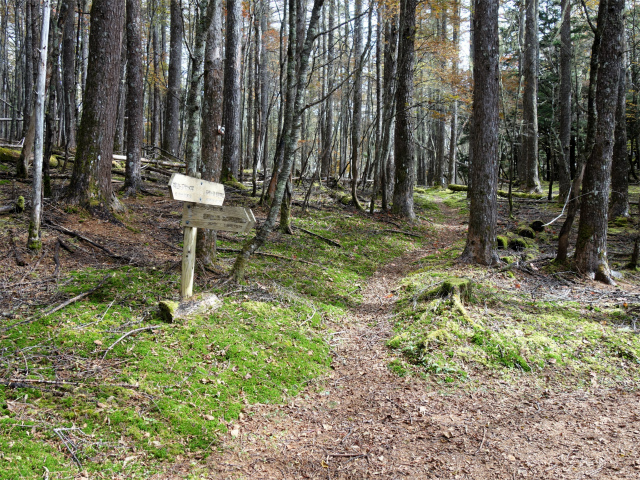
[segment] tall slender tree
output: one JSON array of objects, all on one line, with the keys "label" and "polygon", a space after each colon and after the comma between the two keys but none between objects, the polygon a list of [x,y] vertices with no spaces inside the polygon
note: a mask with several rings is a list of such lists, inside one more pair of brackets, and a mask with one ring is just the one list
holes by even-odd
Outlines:
[{"label": "tall slender tree", "polygon": [[541,187],[538,170],[538,117],[537,108],[538,86],[538,59],[539,55],[538,24],[538,0],[526,0],[525,27],[525,43],[523,55],[523,75],[524,79],[523,102],[523,116],[522,155],[526,170],[525,181],[525,190],[531,192],[541,192]]},{"label": "tall slender tree", "polygon": [[411,107],[413,100],[413,80],[415,57],[416,14],[417,0],[401,0],[400,14],[398,66],[397,65],[396,114],[396,122],[394,138],[395,162],[395,179],[392,212],[412,220],[416,218],[413,208],[413,190],[415,182],[415,150],[411,117]]},{"label": "tall slender tree", "polygon": [[622,47],[624,34],[623,21],[624,0],[601,0],[599,5],[598,28],[601,32],[601,37],[598,58],[600,65],[598,70],[596,104],[597,117],[594,144],[587,161],[583,183],[583,195],[575,256],[576,266],[581,273],[588,275],[594,275],[595,279],[608,283],[613,283],[607,257],[608,206],[611,174],[611,165],[614,143],[615,120],[618,101],[618,89],[623,51]]},{"label": "tall slender tree", "polygon": [[141,168],[141,158],[143,142],[144,114],[144,85],[142,60],[141,23],[140,13],[141,9],[141,0],[126,0],[126,9],[127,77],[126,114],[128,118],[127,129],[125,174],[124,190],[126,195],[136,195],[142,187]]},{"label": "tall slender tree", "polygon": [[572,92],[571,71],[572,55],[571,32],[571,0],[562,0],[562,19],[560,37],[560,81],[559,104],[559,123],[560,147],[561,151],[558,160],[559,201],[565,202],[569,193],[571,181],[570,174],[570,151],[572,110],[571,106]]},{"label": "tall slender tree", "polygon": [[498,61],[499,53],[498,20],[498,0],[474,1],[473,28],[474,33],[473,52],[474,59],[473,68],[474,85],[472,122],[473,126],[473,136],[471,140],[471,147],[474,159],[470,168],[471,187],[469,191],[470,203],[470,217],[466,245],[460,261],[490,265],[499,261],[496,253],[495,238],[497,219],[497,181],[498,175],[499,77]]},{"label": "tall slender tree", "polygon": [[242,21],[242,0],[227,0],[225,63],[223,98],[223,116],[225,127],[222,173],[221,181],[227,181],[238,177],[241,151],[241,109],[242,37],[241,33]]},{"label": "tall slender tree", "polygon": [[171,155],[178,156],[179,152],[180,126],[180,105],[181,91],[182,47],[183,33],[181,3],[180,0],[170,0],[170,32],[169,63],[167,84],[165,120],[163,138],[163,149]]}]

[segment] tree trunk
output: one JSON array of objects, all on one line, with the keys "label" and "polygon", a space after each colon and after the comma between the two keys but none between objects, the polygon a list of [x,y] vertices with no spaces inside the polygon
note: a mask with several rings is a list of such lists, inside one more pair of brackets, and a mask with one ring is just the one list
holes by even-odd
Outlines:
[{"label": "tree trunk", "polygon": [[125,176],[124,191],[126,195],[136,195],[142,187],[141,170],[141,159],[143,142],[144,114],[144,86],[142,58],[142,45],[141,34],[142,28],[140,15],[141,7],[141,0],[126,0],[126,36],[128,61],[127,72],[127,82],[126,113],[128,119],[127,130]]},{"label": "tree trunk", "polygon": [[[300,55],[297,62],[295,56],[296,45],[295,20],[289,23],[294,27],[290,29],[287,70],[287,101],[285,105],[285,116],[283,124],[284,155],[282,168],[279,174],[274,198],[265,221],[258,229],[256,236],[245,243],[234,264],[232,274],[237,281],[243,280],[246,263],[253,253],[265,243],[275,224],[284,195],[286,186],[295,156],[295,150],[300,137],[301,117],[303,111],[302,100],[308,79],[309,59],[314,41],[317,35],[320,15],[324,0],[314,0],[313,6],[305,41]],[[295,0],[290,0],[290,9],[295,11]]]},{"label": "tree trunk", "polygon": [[170,53],[168,73],[168,81],[166,101],[166,116],[163,137],[163,149],[172,156],[179,156],[180,111],[182,64],[182,46],[183,30],[182,23],[181,4],[180,0],[171,0],[170,5]]},{"label": "tree trunk", "polygon": [[[201,131],[201,145],[202,179],[209,181],[220,182],[222,164],[221,139],[217,128],[222,124],[223,59],[222,52],[222,2],[218,0],[212,0],[214,4],[212,18],[207,37],[204,64],[204,89]],[[210,265],[214,262],[216,254],[216,232],[208,229],[198,229],[196,252],[196,257],[206,265]]]},{"label": "tree trunk", "polygon": [[609,185],[611,174],[611,163],[613,151],[617,99],[622,57],[622,37],[624,33],[623,20],[624,0],[602,0],[598,10],[606,9],[603,16],[599,16],[598,28],[601,32],[601,40],[598,54],[599,64],[597,84],[596,106],[597,114],[596,129],[593,148],[587,162],[583,187],[583,196],[576,248],[576,266],[581,273],[588,275],[593,274],[595,279],[608,283],[613,283],[607,259],[607,233]]},{"label": "tree trunk", "polygon": [[50,17],[50,5],[49,0],[44,0],[42,19],[42,29],[40,37],[39,60],[37,66],[36,98],[34,112],[35,135],[34,162],[34,169],[32,189],[32,209],[29,227],[27,246],[31,249],[36,250],[40,250],[42,245],[40,232],[42,205],[42,174],[43,152],[44,114],[46,78],[47,71],[47,51]]},{"label": "tree trunk", "polygon": [[571,118],[572,118],[571,107],[572,92],[571,89],[571,65],[572,55],[571,32],[571,0],[562,0],[562,17],[560,51],[560,84],[559,101],[560,109],[559,116],[560,142],[561,152],[558,163],[559,196],[558,201],[565,202],[571,185],[570,168]]},{"label": "tree trunk", "polygon": [[75,32],[75,7],[72,3],[67,10],[67,16],[63,33],[63,46],[62,50],[63,70],[64,104],[64,125],[65,147],[66,150],[75,148],[76,140],[76,90],[77,84],[75,75],[76,71]]},{"label": "tree trunk", "polygon": [[458,80],[459,47],[460,11],[460,4],[459,0],[454,0],[452,20],[453,26],[452,42],[454,51],[454,55],[452,68],[453,72],[453,98],[451,110],[450,137],[448,170],[447,175],[448,183],[457,184],[456,177],[457,167],[456,163],[457,159],[457,138],[458,102],[456,98],[458,94],[457,90]]},{"label": "tree trunk", "polygon": [[498,0],[486,0],[481,2],[476,2],[473,20],[474,37],[473,48],[474,61],[473,66],[474,87],[473,94],[473,111],[472,115],[473,129],[472,147],[474,160],[471,165],[470,176],[472,183],[469,194],[470,200],[470,218],[466,246],[461,258],[463,262],[491,265],[499,261],[495,249],[495,237],[497,218],[497,181],[498,177],[499,73],[498,66],[499,48],[498,25]]},{"label": "tree trunk", "polygon": [[194,43],[191,56],[191,63],[185,111],[186,132],[185,145],[185,158],[187,174],[191,176],[195,176],[198,169],[198,146],[197,142],[198,120],[200,109],[200,79],[202,75],[202,70],[205,42],[215,8],[214,1],[221,1],[219,0],[204,0],[200,2],[200,15],[196,30]]},{"label": "tree trunk", "polygon": [[363,40],[362,27],[362,0],[355,0],[354,48],[355,67],[354,65],[353,111],[351,143],[351,164],[352,174],[351,191],[354,204],[358,210],[364,210],[357,197],[358,167],[358,163],[360,156],[362,121],[362,62],[363,48],[362,44]]},{"label": "tree trunk", "polygon": [[620,216],[629,217],[629,176],[630,164],[627,152],[627,121],[626,98],[626,66],[625,61],[621,62],[616,114],[615,137],[612,164],[611,193],[609,212],[609,218],[615,218]]},{"label": "tree trunk", "polygon": [[413,208],[413,190],[415,182],[415,149],[411,117],[411,107],[413,100],[413,75],[415,59],[416,8],[418,0],[402,0],[400,11],[400,35],[397,72],[396,109],[397,107],[395,132],[394,139],[395,177],[392,212],[412,220],[416,218]]},{"label": "tree trunk", "polygon": [[333,58],[334,54],[334,31],[333,33],[335,15],[334,8],[334,0],[329,0],[328,17],[328,31],[326,49],[326,77],[325,81],[326,89],[326,99],[324,105],[324,119],[322,129],[322,144],[320,154],[321,172],[320,176],[328,180],[331,174],[331,170],[333,143],[333,100],[332,91],[334,87],[334,62]]},{"label": "tree trunk", "polygon": [[71,180],[67,194],[68,200],[83,204],[90,208],[108,209],[114,200],[112,192],[111,170],[117,102],[117,96],[112,93],[117,92],[120,61],[120,51],[125,13],[125,0],[94,0],[92,4],[89,45],[89,57],[81,123],[78,135],[78,147]]},{"label": "tree trunk", "polygon": [[542,191],[538,173],[538,125],[537,106],[538,84],[538,54],[539,50],[538,31],[538,0],[526,0],[526,12],[525,41],[523,69],[524,82],[523,99],[523,151],[522,160],[525,164],[526,171],[525,180],[525,191],[538,193]]},{"label": "tree trunk", "polygon": [[222,173],[221,180],[226,181],[238,178],[241,149],[240,141],[241,137],[241,88],[242,34],[241,30],[242,24],[242,4],[240,0],[227,0],[226,37],[224,82],[223,97],[223,115],[225,126]]},{"label": "tree trunk", "polygon": [[381,202],[381,207],[383,211],[387,211],[389,207],[388,196],[389,188],[392,178],[390,174],[391,170],[390,154],[392,143],[391,131],[394,121],[394,114],[396,105],[395,100],[398,42],[398,15],[393,15],[387,22],[385,26],[384,67],[383,74],[384,79],[383,86],[382,134],[381,152],[380,156],[381,188],[382,197]]}]

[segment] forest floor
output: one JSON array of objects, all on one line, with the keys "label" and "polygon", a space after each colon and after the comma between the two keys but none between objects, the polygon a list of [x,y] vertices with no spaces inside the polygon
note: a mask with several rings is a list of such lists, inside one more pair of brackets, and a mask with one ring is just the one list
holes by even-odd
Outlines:
[{"label": "forest floor", "polygon": [[[503,479],[508,478],[640,478],[640,321],[640,274],[623,268],[632,250],[638,220],[612,220],[609,241],[611,263],[620,273],[616,287],[596,283],[551,262],[562,218],[532,239],[517,234],[534,220],[550,221],[559,215],[562,205],[528,198],[516,199],[514,218],[509,219],[506,202],[500,201],[499,233],[517,248],[500,251],[504,264],[492,269],[457,264],[464,242],[468,212],[464,192],[416,189],[417,222],[411,224],[385,214],[364,215],[339,201],[348,194],[314,187],[307,214],[294,202],[294,235],[273,234],[263,253],[249,264],[246,285],[222,284],[245,235],[219,234],[219,262],[213,269],[196,269],[196,292],[214,292],[224,300],[219,310],[176,324],[162,324],[157,313],[158,300],[177,298],[181,247],[180,206],[158,182],[145,184],[152,195],[124,200],[128,211],[114,223],[54,200],[45,201],[44,250],[34,254],[25,249],[28,214],[0,215],[0,478],[214,478],[218,479],[365,478]],[[12,180],[10,164],[0,164],[0,205],[30,192],[30,184]],[[227,188],[227,204],[251,206],[260,222],[266,212],[247,193]],[[305,234],[306,229],[336,243]]]}]

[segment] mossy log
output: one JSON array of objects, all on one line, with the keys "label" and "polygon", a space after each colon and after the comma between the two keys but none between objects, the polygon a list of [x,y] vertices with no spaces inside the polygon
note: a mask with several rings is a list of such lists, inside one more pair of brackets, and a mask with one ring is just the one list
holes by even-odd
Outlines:
[{"label": "mossy log", "polygon": [[[540,199],[545,198],[543,194],[534,193],[516,192],[512,192],[512,198],[536,199]],[[468,191],[469,186],[465,185],[449,184],[448,189],[455,192]],[[497,195],[503,198],[508,198],[509,194],[508,191],[498,190]]]},{"label": "mossy log", "polygon": [[192,297],[189,300],[180,302],[165,300],[159,302],[159,311],[161,319],[167,323],[174,323],[180,320],[184,320],[192,316],[206,313],[216,309],[222,305],[222,301],[214,294],[204,294]]}]

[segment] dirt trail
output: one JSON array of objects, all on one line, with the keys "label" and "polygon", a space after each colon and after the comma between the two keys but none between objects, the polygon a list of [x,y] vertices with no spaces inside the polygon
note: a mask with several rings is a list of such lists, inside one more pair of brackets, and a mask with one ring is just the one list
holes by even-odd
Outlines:
[{"label": "dirt trail", "polygon": [[[213,454],[206,462],[207,476],[220,479],[375,478],[486,479],[589,479],[640,479],[640,393],[598,389],[596,384],[588,391],[564,391],[537,385],[534,378],[523,376],[518,386],[508,385],[490,376],[480,380],[481,388],[440,390],[434,383],[415,377],[400,378],[387,368],[393,354],[383,345],[391,331],[390,319],[395,298],[393,291],[398,281],[411,270],[413,262],[429,251],[413,252],[384,267],[371,279],[364,292],[364,300],[345,325],[334,325],[333,371],[330,376],[308,387],[306,393],[294,399],[286,406],[250,405],[235,426],[238,437],[225,440],[223,454]],[[459,222],[451,222],[438,230],[439,241],[450,242],[463,234]],[[177,464],[174,473],[184,471]]]}]

